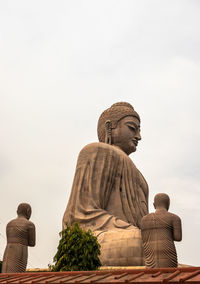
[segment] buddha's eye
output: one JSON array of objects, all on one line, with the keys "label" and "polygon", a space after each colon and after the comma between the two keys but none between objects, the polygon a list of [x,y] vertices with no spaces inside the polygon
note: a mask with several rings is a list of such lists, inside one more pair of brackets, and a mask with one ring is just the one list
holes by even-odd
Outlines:
[{"label": "buddha's eye", "polygon": [[134,127],[130,125],[128,125],[129,129],[130,129],[134,131],[136,130],[135,127]]},{"label": "buddha's eye", "polygon": [[130,129],[134,131],[136,131],[136,127],[131,123],[126,123],[126,124],[129,128]]}]

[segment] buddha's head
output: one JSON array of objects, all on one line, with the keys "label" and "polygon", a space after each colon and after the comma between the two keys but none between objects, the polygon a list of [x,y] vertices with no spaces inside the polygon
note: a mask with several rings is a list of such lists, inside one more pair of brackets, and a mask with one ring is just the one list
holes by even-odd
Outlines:
[{"label": "buddha's head", "polygon": [[31,207],[28,203],[23,203],[19,204],[19,205],[17,209],[17,212],[18,216],[22,216],[29,220],[32,212]]},{"label": "buddha's head", "polygon": [[163,208],[167,210],[169,209],[170,201],[170,199],[168,195],[164,193],[159,193],[157,194],[156,194],[154,198],[154,202],[153,204],[156,210],[157,209],[161,209]]},{"label": "buddha's head", "polygon": [[114,104],[109,108],[104,111],[101,115],[98,122],[98,137],[100,142],[104,142],[113,145],[118,146],[122,150],[128,155],[135,151],[139,140],[141,140],[140,131],[140,119],[139,115],[135,112],[134,108],[129,103],[125,102],[119,102]]}]

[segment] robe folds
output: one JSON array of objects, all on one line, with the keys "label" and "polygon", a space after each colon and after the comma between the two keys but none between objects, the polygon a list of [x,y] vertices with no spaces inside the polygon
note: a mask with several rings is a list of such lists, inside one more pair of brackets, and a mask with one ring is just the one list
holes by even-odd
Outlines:
[{"label": "robe folds", "polygon": [[83,148],[79,155],[70,197],[63,219],[63,227],[66,223],[70,225],[77,221],[82,227],[97,231],[108,230],[118,228],[123,229],[127,229],[135,226],[140,228],[141,218],[148,213],[148,187],[146,181],[128,156],[121,150],[117,147],[100,142],[89,144]]},{"label": "robe folds", "polygon": [[[141,224],[143,244],[144,251],[145,257],[145,263],[148,268],[176,267],[178,266],[177,256],[176,249],[174,244],[174,240],[180,242],[182,233],[181,232],[181,219],[176,215],[166,211],[165,209],[161,212],[157,213],[157,212],[146,215],[142,220]],[[179,236],[177,239],[177,231]]]},{"label": "robe folds", "polygon": [[7,241],[7,245],[4,253],[3,260],[2,269],[2,273],[20,273],[25,272],[27,263],[28,255],[28,246],[34,246],[35,244],[35,225],[30,221],[23,217],[19,218],[18,216],[18,218],[11,220],[7,225],[6,229]]},{"label": "robe folds", "polygon": [[[141,239],[140,227],[142,217],[148,213],[148,186],[143,176],[135,166],[131,159],[118,147],[99,142],[86,145],[81,151],[78,158],[75,174],[70,197],[68,203],[63,219],[63,228],[65,228],[66,224],[71,225],[75,222],[79,222],[80,226],[85,229],[89,229],[96,234],[101,245],[101,253],[106,254],[105,259],[110,259],[108,248],[114,237],[116,240],[116,247],[120,247],[124,241],[127,245],[127,234],[129,234],[128,238],[133,240],[136,236]],[[127,265],[127,256],[125,261],[109,263],[111,265]],[[112,243],[112,255],[116,253],[116,258],[120,259],[118,252],[113,252],[113,241]],[[126,247],[127,252],[125,254],[129,253],[128,247]],[[138,252],[141,258],[142,251]],[[104,264],[108,265],[108,262],[103,261]]]}]

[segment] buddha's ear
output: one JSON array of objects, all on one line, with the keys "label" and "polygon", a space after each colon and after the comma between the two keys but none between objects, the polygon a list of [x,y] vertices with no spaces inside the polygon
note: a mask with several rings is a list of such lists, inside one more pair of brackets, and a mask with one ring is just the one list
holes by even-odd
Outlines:
[{"label": "buddha's ear", "polygon": [[110,144],[111,146],[112,139],[112,135],[111,131],[112,133],[111,121],[109,120],[108,119],[105,123],[105,131],[106,133],[105,138],[105,142],[106,144]]},{"label": "buddha's ear", "polygon": [[154,208],[156,209],[155,203],[153,203]]}]

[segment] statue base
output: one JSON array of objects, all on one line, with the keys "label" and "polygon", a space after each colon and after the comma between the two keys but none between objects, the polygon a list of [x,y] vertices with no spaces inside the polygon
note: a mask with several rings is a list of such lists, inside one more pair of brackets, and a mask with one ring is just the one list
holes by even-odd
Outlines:
[{"label": "statue base", "polygon": [[144,260],[141,233],[140,229],[134,228],[135,229],[128,230],[124,229],[112,230],[100,233],[97,238],[101,246],[101,252],[100,259],[103,266],[116,267],[120,266],[120,267],[124,266],[125,267],[129,266],[131,267],[135,266],[139,267],[140,266],[144,266]]}]

